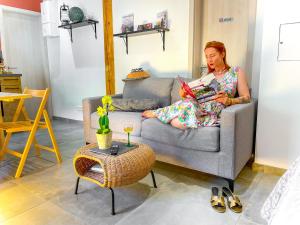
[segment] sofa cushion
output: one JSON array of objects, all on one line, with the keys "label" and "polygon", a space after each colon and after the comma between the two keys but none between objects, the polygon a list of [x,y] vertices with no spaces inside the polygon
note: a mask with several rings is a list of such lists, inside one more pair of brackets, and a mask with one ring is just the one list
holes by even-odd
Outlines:
[{"label": "sofa cushion", "polygon": [[[130,134],[136,136],[140,136],[141,134],[141,125],[142,117],[140,112],[131,112],[115,111],[113,112],[109,112],[109,118],[110,128],[113,132],[124,133],[123,129],[124,127],[124,123],[125,123],[129,122],[133,124],[133,132]],[[95,129],[99,129],[99,124],[98,122],[99,118],[98,114],[95,112],[91,114],[91,127]]]},{"label": "sofa cushion", "polygon": [[165,124],[157,119],[147,119],[142,122],[142,130],[141,135],[143,139],[145,138],[149,140],[171,145],[188,149],[203,151],[215,152],[219,151],[219,147],[220,139],[219,140],[220,128],[218,127],[201,127],[194,129],[181,130],[173,127],[169,124]]},{"label": "sofa cushion", "polygon": [[[181,98],[179,94],[180,84],[178,80],[176,79],[175,78],[171,92],[171,104],[173,104],[173,103],[178,101],[182,99]],[[182,80],[186,82],[189,82],[195,79],[190,78],[181,78]]]},{"label": "sofa cushion", "polygon": [[159,101],[160,107],[164,107],[165,106],[170,105],[171,99],[171,91],[173,84],[174,79],[172,78],[147,78],[149,79],[139,80],[134,80],[125,82],[123,93],[123,98],[142,99],[158,99]]},{"label": "sofa cushion", "polygon": [[147,110],[153,110],[159,108],[159,100],[157,99],[131,99],[123,98],[121,99],[113,99],[112,104],[115,108],[116,111],[139,112],[141,112]]}]

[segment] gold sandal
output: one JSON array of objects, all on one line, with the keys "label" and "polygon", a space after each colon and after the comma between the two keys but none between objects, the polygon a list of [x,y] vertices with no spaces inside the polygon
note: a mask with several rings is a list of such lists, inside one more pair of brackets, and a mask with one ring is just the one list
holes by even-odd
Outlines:
[{"label": "gold sandal", "polygon": [[237,197],[239,196],[234,195],[227,187],[223,187],[222,190],[224,196],[226,197],[228,206],[233,212],[237,213],[241,213],[242,211],[242,205],[239,198]]},{"label": "gold sandal", "polygon": [[221,196],[219,196],[219,191],[217,187],[212,187],[212,191],[211,202],[210,200],[211,204],[211,205],[216,211],[220,213],[224,213],[226,210],[226,208],[224,198],[221,194]]}]

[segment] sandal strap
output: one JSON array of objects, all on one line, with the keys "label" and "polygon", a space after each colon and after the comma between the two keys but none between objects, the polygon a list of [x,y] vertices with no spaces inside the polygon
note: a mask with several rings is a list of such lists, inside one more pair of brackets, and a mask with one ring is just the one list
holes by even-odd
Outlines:
[{"label": "sandal strap", "polygon": [[225,206],[225,202],[223,196],[219,197],[220,196],[212,196],[211,199],[211,205],[214,206],[224,207]]},{"label": "sandal strap", "polygon": [[229,202],[230,208],[237,207],[242,207],[242,205],[239,198],[237,196],[233,195],[234,196],[230,198]]}]

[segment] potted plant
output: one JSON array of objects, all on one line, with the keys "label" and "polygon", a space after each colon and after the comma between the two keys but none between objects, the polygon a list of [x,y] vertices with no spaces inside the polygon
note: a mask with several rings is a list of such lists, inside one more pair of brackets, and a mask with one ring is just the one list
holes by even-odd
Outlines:
[{"label": "potted plant", "polygon": [[107,149],[111,147],[112,143],[112,132],[109,127],[109,123],[108,112],[114,110],[114,108],[112,105],[112,100],[111,96],[104,96],[102,99],[102,107],[100,106],[99,105],[97,109],[97,113],[99,116],[99,127],[100,127],[97,131],[96,135],[99,149]]}]

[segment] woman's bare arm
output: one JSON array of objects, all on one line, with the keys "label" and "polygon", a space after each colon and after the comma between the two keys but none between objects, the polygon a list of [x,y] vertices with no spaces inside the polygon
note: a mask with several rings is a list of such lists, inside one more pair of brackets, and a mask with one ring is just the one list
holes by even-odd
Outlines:
[{"label": "woman's bare arm", "polygon": [[241,71],[240,67],[237,72],[238,76],[237,87],[237,92],[238,90],[239,97],[235,98],[231,98],[226,95],[227,94],[221,93],[219,98],[218,96],[216,100],[217,101],[227,106],[237,104],[245,103],[249,103],[250,101],[250,95],[249,88],[247,82],[246,75],[242,69]]},{"label": "woman's bare arm", "polygon": [[238,74],[237,89],[239,96],[237,99],[239,99],[243,102],[240,103],[245,103],[250,101],[250,95],[249,88],[248,86],[245,72],[241,69],[239,67]]}]

